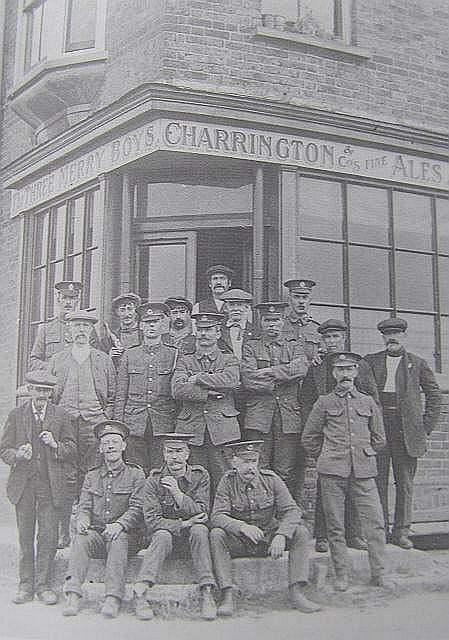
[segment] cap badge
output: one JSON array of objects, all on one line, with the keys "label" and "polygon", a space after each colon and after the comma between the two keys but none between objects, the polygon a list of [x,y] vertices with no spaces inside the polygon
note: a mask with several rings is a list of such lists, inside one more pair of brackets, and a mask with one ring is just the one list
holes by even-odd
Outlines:
[{"label": "cap badge", "polygon": [[209,318],[205,315],[203,315],[200,320],[204,322],[206,322],[208,319]]},{"label": "cap badge", "polygon": [[301,286],[299,287],[305,287],[306,285],[304,281],[300,281],[299,285]]},{"label": "cap badge", "polygon": [[69,287],[68,285],[69,290],[73,291],[74,290],[74,286],[72,282],[70,285],[69,283]]},{"label": "cap badge", "polygon": [[251,451],[254,450],[254,445],[250,444],[248,445],[247,446],[247,451]]},{"label": "cap badge", "polygon": [[270,306],[269,308],[269,312],[272,313],[274,313],[276,310],[274,306]]}]

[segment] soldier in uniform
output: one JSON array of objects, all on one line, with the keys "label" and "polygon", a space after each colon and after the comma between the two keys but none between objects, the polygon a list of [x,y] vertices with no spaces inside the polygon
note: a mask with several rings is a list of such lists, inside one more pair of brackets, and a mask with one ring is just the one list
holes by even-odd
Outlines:
[{"label": "soldier in uniform", "polygon": [[180,296],[168,297],[163,303],[169,308],[169,332],[162,335],[162,339],[163,343],[177,348],[180,353],[193,353],[195,349],[195,337],[192,330],[192,322],[191,318],[192,310],[192,303],[184,297]]},{"label": "soldier in uniform", "polygon": [[232,279],[233,279],[235,275],[233,270],[224,265],[213,265],[207,269],[206,274],[208,285],[211,291],[211,295],[195,304],[193,310],[193,314],[202,313],[222,313],[223,304],[224,304],[221,298],[223,293],[231,288]]},{"label": "soldier in uniform", "polygon": [[257,437],[265,442],[261,452],[261,466],[271,468],[279,475],[293,493],[295,486],[295,468],[301,428],[301,417],[298,399],[300,381],[307,373],[308,363],[305,353],[303,339],[296,339],[290,335],[282,336],[283,315],[287,302],[267,302],[256,305],[260,313],[261,321],[261,337],[247,341],[243,348],[243,357],[241,369],[242,383],[248,395],[245,418],[245,438],[250,439]]},{"label": "soldier in uniform", "polygon": [[109,354],[117,367],[125,350],[140,345],[141,341],[137,309],[141,304],[141,298],[136,294],[132,292],[128,292],[114,298],[111,303],[113,316],[115,316],[117,326],[110,327],[106,322],[102,323],[105,334],[102,341],[102,350]]},{"label": "soldier in uniform", "polygon": [[[53,355],[61,351],[72,343],[72,337],[67,317],[68,314],[77,310],[79,306],[82,287],[82,283],[75,281],[62,281],[55,284],[55,303],[57,315],[54,319],[40,325],[38,331],[30,356],[30,365],[31,369],[43,368]],[[90,339],[91,346],[98,348],[98,338],[96,333],[92,332]]]},{"label": "soldier in uniform", "polygon": [[[300,395],[302,410],[303,424],[305,424],[314,404],[320,395],[324,395],[328,393],[335,387],[336,381],[332,374],[329,358],[330,354],[345,349],[347,326],[344,321],[337,319],[328,319],[318,327],[326,353],[322,357],[322,363],[311,365],[303,382]],[[362,535],[361,526],[356,511],[347,499],[345,510],[345,522],[347,546],[363,550],[368,549]],[[315,514],[315,522],[316,552],[327,552],[328,548],[326,525],[321,500],[321,492],[318,484]],[[376,383],[369,365],[362,359],[359,364],[359,371],[354,383],[358,390],[371,396],[379,404],[379,398]]]},{"label": "soldier in uniform", "polygon": [[165,304],[148,302],[138,307],[139,324],[143,341],[142,345],[127,350],[122,356],[118,372],[118,380],[114,411],[114,417],[125,422],[130,430],[125,457],[127,461],[140,464],[147,475],[150,469],[160,465],[161,461],[161,440],[153,436],[174,432],[175,424],[176,406],[171,394],[171,381],[177,357],[177,349],[162,342],[163,324],[169,313],[169,309]]},{"label": "soldier in uniform", "polygon": [[216,605],[211,593],[215,583],[213,574],[207,523],[210,505],[210,479],[208,471],[202,466],[188,464],[189,452],[189,442],[193,437],[188,434],[167,434],[162,436],[164,464],[161,468],[151,470],[144,487],[143,509],[144,519],[147,531],[151,538],[134,589],[136,616],[143,621],[153,618],[153,612],[146,599],[150,596],[149,590],[155,584],[164,563],[173,550],[182,556],[190,554],[197,574],[202,600],[202,618],[208,620],[216,619]]},{"label": "soldier in uniform", "polygon": [[303,592],[309,577],[308,532],[306,528],[301,522],[301,513],[284,483],[272,470],[258,469],[259,452],[264,445],[264,441],[247,441],[226,446],[232,456],[232,469],[225,474],[218,485],[211,517],[211,531],[210,535],[212,556],[218,585],[222,592],[222,601],[217,612],[220,616],[231,616],[234,610],[232,588],[231,558],[245,556],[270,556],[274,559],[280,558],[285,550],[289,549],[288,566],[289,595],[293,606],[302,611],[308,613],[320,610],[320,606],[308,599]]},{"label": "soldier in uniform", "polygon": [[297,339],[303,338],[305,342],[306,355],[310,361],[319,362],[319,358],[320,336],[318,332],[319,323],[310,316],[309,310],[312,299],[312,288],[317,285],[313,280],[305,279],[292,279],[284,282],[284,287],[288,288],[288,307],[282,332],[283,335],[291,335]]},{"label": "soldier in uniform", "polygon": [[[430,434],[437,424],[441,405],[441,392],[434,375],[426,361],[405,349],[407,322],[400,318],[388,318],[376,325],[382,336],[386,347],[384,351],[364,356],[371,367],[379,389],[386,434],[387,445],[377,456],[379,473],[377,480],[384,514],[387,536],[389,540],[388,485],[390,462],[393,467],[396,492],[395,509],[391,541],[402,548],[409,549],[414,546],[408,536],[412,518],[413,504],[413,484],[417,466],[417,459],[426,452],[426,436]],[[423,412],[420,392],[424,392],[425,402]]]},{"label": "soldier in uniform", "polygon": [[336,352],[329,355],[332,374],[336,380],[336,386],[329,394],[319,396],[311,411],[302,436],[302,442],[308,454],[317,461],[317,468],[332,560],[335,568],[335,590],[344,592],[348,586],[348,558],[345,536],[344,517],[345,501],[348,495],[358,511],[364,536],[367,541],[372,585],[384,587],[392,586],[385,577],[385,534],[382,510],[375,480],[377,473],[376,454],[386,444],[381,412],[373,398],[360,392],[353,383],[358,373],[361,356],[348,352]]},{"label": "soldier in uniform", "polygon": [[[20,548],[19,569],[19,589],[12,602],[22,604],[33,599],[35,592],[42,602],[48,605],[57,603],[57,596],[51,585],[53,566],[58,540],[58,511],[68,499],[66,493],[67,477],[72,471],[76,456],[76,440],[73,423],[69,414],[49,401],[57,379],[45,371],[35,370],[25,375],[31,400],[12,410],[8,417],[0,442],[0,457],[11,469],[7,486],[7,496],[15,507]],[[36,523],[38,528],[35,565],[35,539]]]},{"label": "soldier in uniform", "polygon": [[247,340],[255,337],[255,329],[249,318],[253,296],[249,293],[241,289],[230,289],[222,294],[221,299],[224,302],[223,309],[226,319],[222,326],[219,344],[220,349],[232,353],[241,361],[243,343]]},{"label": "soldier in uniform", "polygon": [[208,469],[215,486],[226,469],[222,449],[223,445],[240,438],[240,427],[237,419],[238,413],[235,407],[233,393],[240,383],[239,363],[235,355],[223,353],[217,346],[223,315],[214,313],[204,313],[191,316],[196,320],[197,329],[195,353],[181,355],[178,359],[172,381],[172,391],[174,399],[182,404],[176,423],[176,433],[190,433],[194,435],[191,444],[191,460],[196,464],[200,464]]},{"label": "soldier in uniform", "polygon": [[77,534],[72,545],[64,590],[67,599],[62,613],[66,616],[76,616],[80,609],[83,583],[87,574],[90,558],[106,558],[105,579],[105,599],[102,609],[103,616],[112,618],[117,616],[125,593],[125,585],[128,556],[138,552],[142,531],[142,494],[145,478],[142,468],[124,462],[123,456],[129,431],[125,424],[110,419],[95,426],[95,432],[104,460],[100,466],[88,472],[85,478],[80,499],[76,525]]}]

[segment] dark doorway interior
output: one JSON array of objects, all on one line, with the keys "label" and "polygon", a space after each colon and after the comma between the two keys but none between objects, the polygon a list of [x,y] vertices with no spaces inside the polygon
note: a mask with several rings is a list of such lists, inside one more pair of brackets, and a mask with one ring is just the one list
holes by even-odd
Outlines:
[{"label": "dark doorway interior", "polygon": [[197,300],[202,299],[208,295],[209,291],[205,275],[207,268],[214,264],[223,264],[232,268],[236,273],[236,277],[232,284],[233,287],[240,287],[250,291],[252,287],[252,228],[214,228],[197,232]]}]

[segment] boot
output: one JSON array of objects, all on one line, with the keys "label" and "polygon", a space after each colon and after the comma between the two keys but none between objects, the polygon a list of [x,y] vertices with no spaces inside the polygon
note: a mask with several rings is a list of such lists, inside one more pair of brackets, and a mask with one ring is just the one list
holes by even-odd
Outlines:
[{"label": "boot", "polygon": [[234,611],[233,595],[232,591],[232,587],[227,588],[223,589],[223,594],[222,601],[217,611],[217,615],[224,617],[232,616]]},{"label": "boot", "polygon": [[379,587],[384,589],[393,591],[396,586],[395,582],[386,576],[382,574],[376,576],[372,576],[370,583],[373,586]]},{"label": "boot", "polygon": [[349,581],[348,576],[345,572],[338,572],[337,574],[336,572],[336,577],[334,583],[334,587],[335,591],[343,592],[347,590],[349,585]]},{"label": "boot", "polygon": [[109,618],[116,618],[118,615],[120,607],[120,599],[114,596],[107,596],[101,610],[102,615]]},{"label": "boot", "polygon": [[154,615],[153,611],[148,602],[146,598],[146,594],[140,595],[134,592],[134,600],[135,614],[138,619],[144,621],[152,619]]},{"label": "boot", "polygon": [[415,548],[411,540],[404,534],[398,536],[394,536],[392,539],[392,543],[397,546],[398,546],[403,549],[408,550]]},{"label": "boot", "polygon": [[62,610],[62,615],[67,617],[68,616],[74,616],[78,615],[80,609],[81,603],[81,597],[79,594],[72,592],[68,592],[66,595],[66,602]]},{"label": "boot", "polygon": [[363,537],[355,536],[347,540],[347,547],[353,548],[359,550],[367,550],[368,546],[366,541]]},{"label": "boot", "polygon": [[289,587],[289,594],[291,603],[294,608],[299,610],[305,613],[311,613],[316,612],[321,610],[321,606],[313,602],[307,598],[304,594],[300,585],[296,584]]},{"label": "boot", "polygon": [[216,619],[217,615],[217,609],[215,601],[212,594],[212,588],[209,584],[201,588],[201,595],[202,599],[201,610],[201,615],[202,619],[207,620],[212,620]]}]

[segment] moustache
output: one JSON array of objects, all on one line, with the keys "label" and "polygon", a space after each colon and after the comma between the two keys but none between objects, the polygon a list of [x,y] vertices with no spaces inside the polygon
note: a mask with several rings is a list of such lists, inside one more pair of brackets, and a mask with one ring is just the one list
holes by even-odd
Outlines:
[{"label": "moustache", "polygon": [[392,338],[387,340],[387,345],[394,344],[399,344],[399,341],[396,339]]}]

